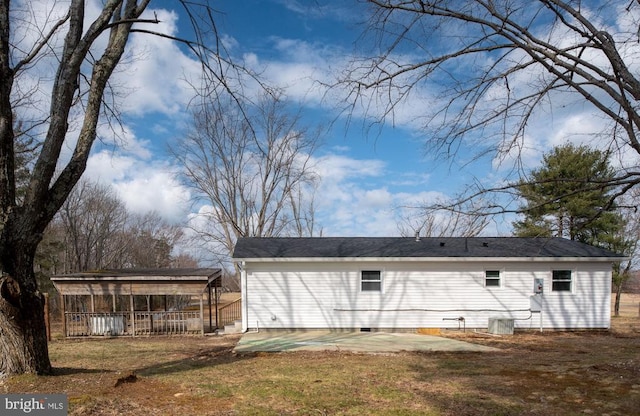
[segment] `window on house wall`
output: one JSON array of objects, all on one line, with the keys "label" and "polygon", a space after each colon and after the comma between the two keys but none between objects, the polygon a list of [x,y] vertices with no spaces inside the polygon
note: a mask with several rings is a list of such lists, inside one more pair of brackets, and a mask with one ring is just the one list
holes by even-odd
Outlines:
[{"label": "window on house wall", "polygon": [[488,287],[500,287],[500,271],[498,270],[486,270],[485,273],[485,286]]},{"label": "window on house wall", "polygon": [[571,292],[572,274],[571,270],[553,270],[552,275],[552,291],[564,291]]},{"label": "window on house wall", "polygon": [[361,273],[361,291],[366,292],[381,292],[381,272],[378,270],[362,270]]}]

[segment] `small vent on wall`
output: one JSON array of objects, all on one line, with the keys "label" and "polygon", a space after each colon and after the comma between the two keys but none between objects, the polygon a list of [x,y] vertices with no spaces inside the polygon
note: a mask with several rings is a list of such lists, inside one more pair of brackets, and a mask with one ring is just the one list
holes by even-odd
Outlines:
[{"label": "small vent on wall", "polygon": [[440,242],[440,247],[444,247],[445,246],[445,242]]}]

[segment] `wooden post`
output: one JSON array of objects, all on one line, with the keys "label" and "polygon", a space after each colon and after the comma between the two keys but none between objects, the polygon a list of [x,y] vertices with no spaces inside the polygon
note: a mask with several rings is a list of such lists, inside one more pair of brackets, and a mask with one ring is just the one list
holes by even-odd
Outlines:
[{"label": "wooden post", "polygon": [[62,327],[63,335],[66,339],[67,335],[67,330],[66,313],[65,296],[62,294],[59,295],[60,299],[61,308]]},{"label": "wooden post", "polygon": [[209,331],[211,332],[213,331],[212,322],[212,313],[211,290],[211,286],[210,282],[207,286],[207,293],[208,299],[207,297],[208,302],[209,314]]},{"label": "wooden post", "polygon": [[91,312],[94,313],[95,313],[95,301],[94,296],[92,293],[90,296]]},{"label": "wooden post", "polygon": [[201,335],[204,335],[204,320],[203,301],[203,295],[201,292],[200,297],[200,312],[201,330]]},{"label": "wooden post", "polygon": [[149,318],[149,335],[153,334],[153,317],[151,311],[152,295],[147,295],[147,310]]},{"label": "wooden post", "polygon": [[135,336],[135,310],[134,299],[133,294],[130,294],[130,300],[131,316],[131,320],[132,336],[136,337]]},{"label": "wooden post", "polygon": [[215,307],[215,315],[216,329],[220,328],[219,327],[219,315],[218,292],[218,288],[217,283],[215,287],[214,285],[214,292],[215,299],[214,297]]},{"label": "wooden post", "polygon": [[116,303],[116,296],[115,292],[112,296],[112,312],[114,312],[115,313],[117,308]]}]

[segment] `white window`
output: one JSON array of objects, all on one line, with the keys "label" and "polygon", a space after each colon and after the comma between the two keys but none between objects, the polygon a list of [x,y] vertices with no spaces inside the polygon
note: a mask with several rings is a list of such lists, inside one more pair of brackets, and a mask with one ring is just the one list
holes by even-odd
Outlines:
[{"label": "white window", "polygon": [[556,292],[556,291],[560,292],[563,291],[567,292],[571,292],[572,286],[572,270],[552,270],[552,291]]},{"label": "white window", "polygon": [[382,285],[381,278],[381,271],[377,270],[362,270],[361,273],[361,291],[366,292],[381,292]]},{"label": "white window", "polygon": [[500,277],[500,271],[498,270],[486,270],[485,273],[485,287],[499,287],[501,286]]}]

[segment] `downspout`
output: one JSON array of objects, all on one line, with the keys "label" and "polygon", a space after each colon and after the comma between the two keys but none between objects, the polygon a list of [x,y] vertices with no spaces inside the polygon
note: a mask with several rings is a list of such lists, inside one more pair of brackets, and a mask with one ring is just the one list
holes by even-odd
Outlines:
[{"label": "downspout", "polygon": [[241,296],[243,309],[242,318],[242,331],[243,333],[248,331],[248,288],[246,267],[246,263],[247,262],[243,261],[238,264],[240,270],[241,282]]}]

